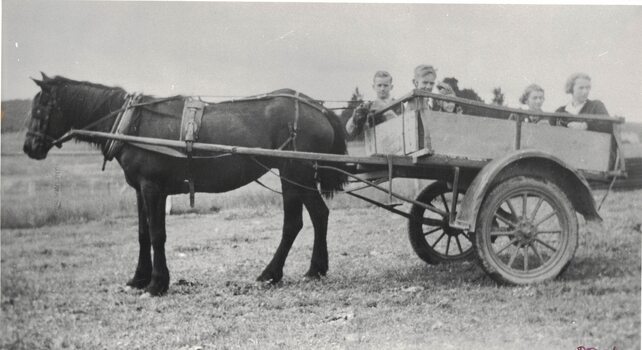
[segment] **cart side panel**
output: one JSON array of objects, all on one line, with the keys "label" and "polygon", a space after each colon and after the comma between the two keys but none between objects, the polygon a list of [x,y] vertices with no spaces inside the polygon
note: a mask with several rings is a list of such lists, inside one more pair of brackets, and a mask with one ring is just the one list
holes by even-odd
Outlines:
[{"label": "cart side panel", "polygon": [[559,158],[574,168],[579,169],[593,171],[610,171],[611,140],[612,136],[610,134],[552,126],[544,124],[524,124],[522,127],[522,149],[535,149],[552,154]]},{"label": "cart side panel", "polygon": [[[504,156],[516,150],[517,136],[517,126],[516,121],[433,111],[421,108],[421,118],[417,118],[415,110],[407,110],[403,116],[391,119],[365,130],[365,141],[366,155],[381,154],[410,155],[425,148],[429,149],[432,154],[473,159],[489,160]],[[555,156],[574,168],[594,172],[606,172],[611,170],[613,161],[612,134],[547,125],[524,123],[521,128],[520,148],[539,150]],[[419,130],[423,125],[423,132]]]},{"label": "cart side panel", "polygon": [[516,129],[515,122],[506,120],[487,118],[465,115],[423,110],[422,117],[425,133],[430,134],[430,138],[432,151],[436,154],[474,159],[493,159],[514,151]]},{"label": "cart side panel", "polygon": [[[515,121],[479,117],[467,115],[458,115],[424,110],[422,116],[425,132],[430,134],[431,146],[435,154],[470,158],[493,159],[503,156],[515,150],[517,126]],[[611,134],[539,124],[522,123],[521,149],[535,149],[554,155],[576,169],[603,172],[610,170],[610,162],[612,147]]]},{"label": "cart side panel", "polygon": [[419,122],[414,111],[409,110],[404,113],[403,118],[397,117],[378,124],[373,127],[365,127],[364,134],[366,155],[381,154],[406,155],[411,154],[419,150],[422,143],[419,139],[420,138],[419,127]]}]

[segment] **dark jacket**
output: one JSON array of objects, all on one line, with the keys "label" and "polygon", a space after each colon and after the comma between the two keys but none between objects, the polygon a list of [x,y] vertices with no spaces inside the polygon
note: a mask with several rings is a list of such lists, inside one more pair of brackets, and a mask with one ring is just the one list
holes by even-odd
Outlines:
[{"label": "dark jacket", "polygon": [[[605,106],[601,101],[597,100],[587,100],[586,104],[583,107],[579,112],[579,114],[592,114],[609,115],[607,110]],[[612,132],[612,123],[604,121],[588,121],[587,124],[587,130],[593,131],[604,132],[608,133]],[[557,125],[567,126],[570,120],[562,119],[558,119]],[[566,105],[564,105],[555,110],[558,112],[564,113],[567,111],[565,109]]]}]

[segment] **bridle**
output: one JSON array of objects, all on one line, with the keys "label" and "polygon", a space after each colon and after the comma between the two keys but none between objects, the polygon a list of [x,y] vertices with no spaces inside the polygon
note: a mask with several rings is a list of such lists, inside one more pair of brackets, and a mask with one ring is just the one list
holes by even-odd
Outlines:
[{"label": "bridle", "polygon": [[[58,116],[62,116],[62,112],[56,98],[55,91],[52,89],[51,93],[48,93],[49,97],[47,103],[44,107],[40,106],[36,109],[35,115],[32,115],[32,119],[40,120],[38,131],[30,130],[27,131],[27,135],[36,138],[36,141],[44,143],[49,148],[54,145],[59,147],[61,146],[55,143],[56,138],[49,136],[47,133],[51,117],[51,112],[58,113]],[[43,95],[40,95],[41,100]]]}]

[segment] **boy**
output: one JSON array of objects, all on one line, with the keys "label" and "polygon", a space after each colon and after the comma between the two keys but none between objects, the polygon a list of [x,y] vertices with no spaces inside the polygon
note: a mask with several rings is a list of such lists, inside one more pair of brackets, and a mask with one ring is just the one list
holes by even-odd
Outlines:
[{"label": "boy", "polygon": [[[412,81],[415,89],[421,89],[426,91],[431,92],[435,83],[437,77],[436,74],[436,69],[430,65],[422,64],[417,66],[414,70],[414,77]],[[432,109],[432,99],[426,98],[420,98],[414,103],[410,103],[409,106],[410,109],[418,109],[427,108]]]},{"label": "boy", "polygon": [[[372,87],[375,92],[377,97],[374,101],[364,103],[355,109],[351,117],[346,124],[346,130],[351,137],[353,137],[360,133],[367,118],[369,112],[381,109],[394,101],[394,98],[390,97],[390,92],[393,88],[392,77],[387,71],[377,71],[373,78],[373,83]],[[375,121],[378,123],[391,119],[397,116],[396,112],[389,110],[382,115],[382,119]]]},{"label": "boy", "polygon": [[421,64],[414,69],[414,77],[412,81],[416,89],[424,89],[430,92],[435,84],[436,78],[436,70],[433,66],[429,65]]}]

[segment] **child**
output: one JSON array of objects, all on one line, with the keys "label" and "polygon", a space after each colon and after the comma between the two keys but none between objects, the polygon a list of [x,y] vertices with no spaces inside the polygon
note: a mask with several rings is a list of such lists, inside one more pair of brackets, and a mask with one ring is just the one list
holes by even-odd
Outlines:
[{"label": "child", "polygon": [[429,65],[421,64],[414,69],[414,77],[412,81],[416,89],[424,89],[431,92],[435,84],[436,78],[436,70],[433,66]]},{"label": "child", "polygon": [[[427,90],[425,91],[431,92],[435,83],[437,77],[436,74],[436,70],[433,66],[429,65],[422,64],[417,66],[414,70],[414,77],[412,81],[415,89]],[[427,108],[432,109],[432,99],[426,98],[419,98],[413,103],[408,104],[410,109],[420,109]]]},{"label": "child", "polygon": [[[367,118],[368,113],[377,111],[394,102],[394,98],[390,97],[390,92],[393,88],[392,77],[387,71],[377,71],[373,78],[373,83],[372,87],[376,94],[376,98],[374,101],[364,103],[355,109],[352,116],[346,124],[346,130],[349,135],[353,137],[360,133]],[[376,121],[379,123],[391,119],[398,115],[392,110],[384,112],[381,118]]]},{"label": "child", "polygon": [[[462,108],[455,103],[448,101],[442,100],[437,102],[437,110],[444,112],[451,113],[462,114]],[[438,92],[442,95],[446,96],[450,96],[457,97],[454,91],[450,85],[444,82],[440,82],[436,85]]]}]

